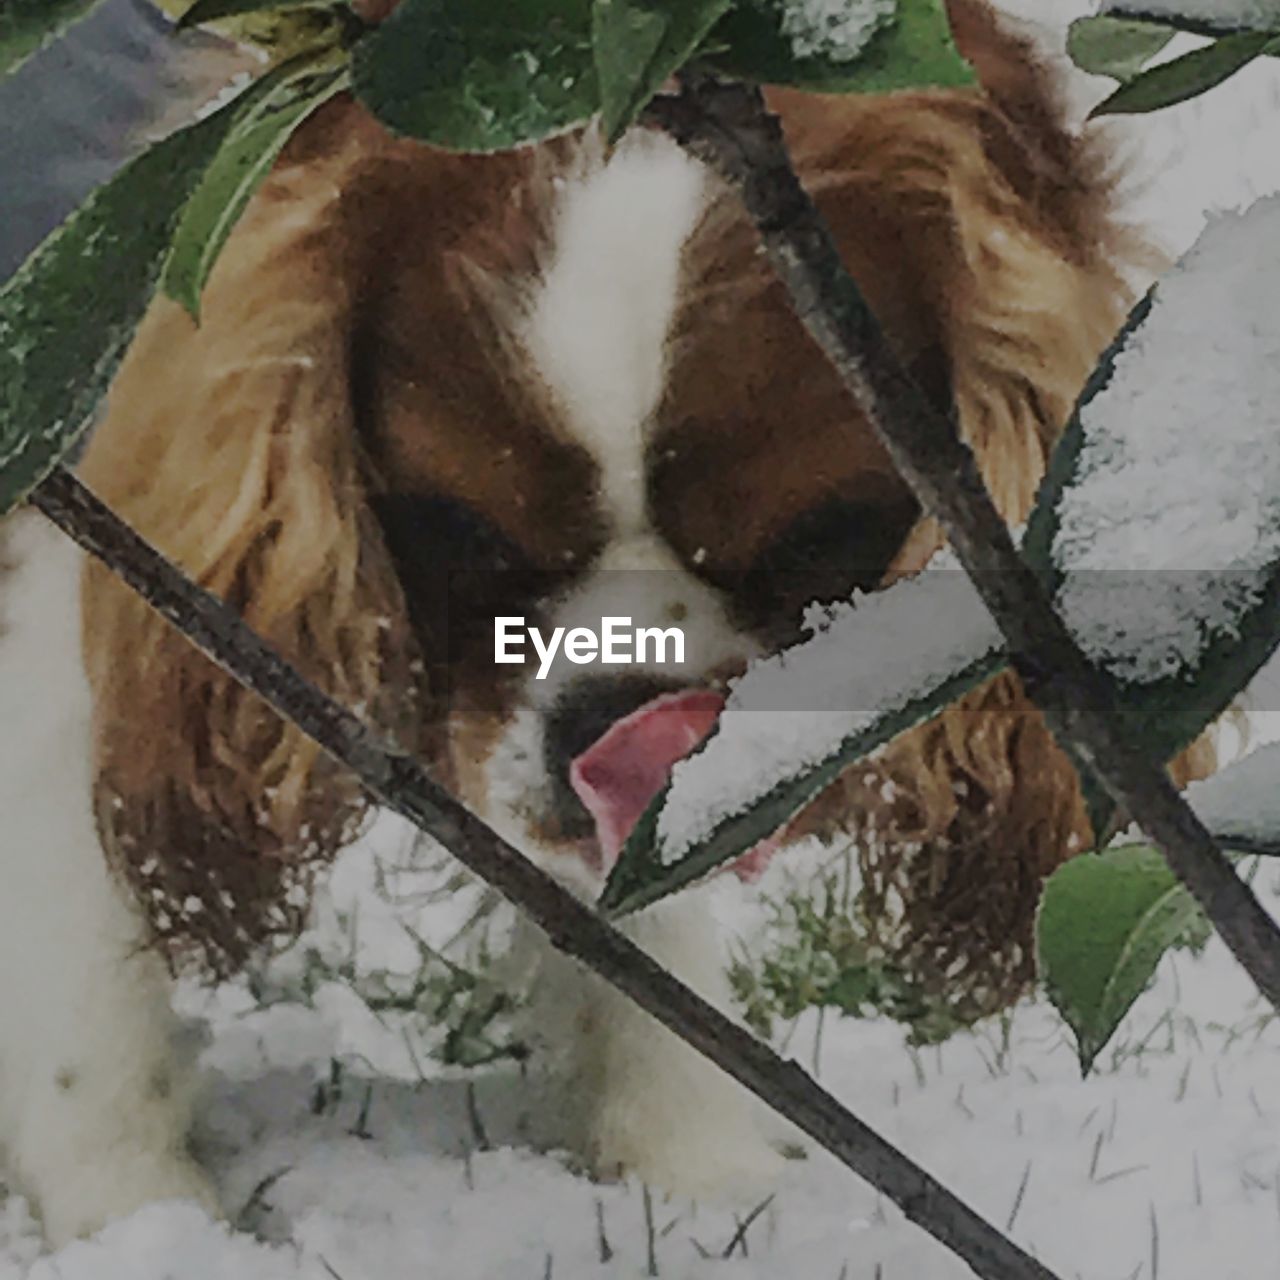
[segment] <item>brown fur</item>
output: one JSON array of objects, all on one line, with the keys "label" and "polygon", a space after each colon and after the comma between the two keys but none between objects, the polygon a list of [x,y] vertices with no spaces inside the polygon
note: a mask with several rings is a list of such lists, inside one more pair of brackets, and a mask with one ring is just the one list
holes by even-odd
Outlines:
[{"label": "brown fur", "polygon": [[[346,133],[303,163],[283,169],[256,201],[209,287],[200,330],[173,303],[157,303],[142,327],[112,392],[110,413],[93,438],[80,474],[110,503],[200,583],[242,609],[247,620],[327,691],[417,746],[415,657],[398,586],[365,505],[360,452],[347,393],[349,330],[367,245],[358,233],[359,191],[350,181],[360,162],[360,137]],[[86,577],[86,648],[96,710],[99,820],[108,850],[139,890],[162,945],[195,943],[219,971],[236,967],[265,936],[296,930],[302,916],[309,869],[351,835],[364,805],[359,792],[299,731],[271,715],[101,568],[93,566]]]},{"label": "brown fur", "polygon": [[[463,159],[393,140],[351,103],[341,101],[298,134],[235,233],[205,291],[199,327],[171,301],[156,302],[133,343],[81,467],[82,478],[199,583],[238,607],[252,626],[320,687],[444,771],[442,688],[449,677],[423,652],[370,501],[381,492],[413,492],[421,479],[479,507],[544,564],[591,552],[591,525],[560,516],[566,474],[589,483],[591,473],[572,447],[556,440],[538,406],[502,360],[490,358],[475,290],[482,272],[527,267],[534,230],[509,202],[514,185],[532,175],[527,155]],[[96,805],[104,844],[146,905],[156,942],[175,961],[194,955],[220,974],[236,970],[264,940],[292,937],[303,922],[313,873],[356,833],[367,806],[361,790],[296,729],[282,722],[192,648],[106,571],[93,566],[86,577],[85,640],[95,706],[98,775]]]},{"label": "brown fur", "polygon": [[[294,140],[233,238],[209,285],[200,329],[169,302],[154,306],[116,383],[82,473],[110,503],[205,586],[225,597],[312,679],[461,783],[471,776],[504,713],[501,686],[464,676],[466,652],[447,651],[402,589],[407,565],[394,562],[368,506],[386,497],[443,493],[485,516],[529,569],[554,574],[589,559],[599,535],[591,462],[556,429],[556,412],[493,317],[518,305],[521,281],[536,270],[547,179],[574,153],[575,140],[499,157],[453,157],[388,137],[353,104],[334,102]],[[828,99],[773,92],[800,169],[891,337],[941,407],[953,403],[1003,514],[1023,521],[1072,401],[1130,301],[1115,265],[1131,248],[1110,220],[1105,156],[1063,131],[1052,95],[1024,47],[993,25],[981,4],[954,3],[957,31],[990,91]],[[300,733],[269,715],[104,572],[92,569],[86,583],[86,641],[97,708],[99,814],[107,848],[142,893],[159,943],[175,958],[194,951],[222,972],[240,965],[256,943],[297,929],[311,873],[354,830],[362,796]],[[691,565],[701,556],[730,595],[780,530],[832,496],[861,504],[883,545],[868,552],[869,586],[918,569],[940,543],[869,429],[799,327],[740,213],[722,199],[693,238],[650,489],[654,522]],[[1008,999],[1027,980],[1032,912],[1042,877],[1089,838],[1075,774],[1010,676],[992,682],[851,773],[801,821],[811,829],[852,828],[863,836],[868,912],[884,946],[936,986],[963,962],[965,998],[984,1009]]]}]

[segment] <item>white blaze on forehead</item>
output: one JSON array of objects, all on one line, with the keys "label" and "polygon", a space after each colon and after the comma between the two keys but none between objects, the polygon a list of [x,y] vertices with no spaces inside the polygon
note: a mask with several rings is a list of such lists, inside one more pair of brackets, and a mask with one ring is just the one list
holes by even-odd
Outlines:
[{"label": "white blaze on forehead", "polygon": [[588,159],[582,172],[564,180],[554,217],[551,257],[532,301],[522,339],[537,369],[559,401],[572,436],[589,449],[599,465],[603,507],[620,535],[638,532],[645,524],[644,450],[646,429],[661,396],[666,372],[665,346],[677,299],[681,250],[699,216],[704,200],[705,172],[670,140],[660,135],[638,134],[627,139],[607,162]]}]

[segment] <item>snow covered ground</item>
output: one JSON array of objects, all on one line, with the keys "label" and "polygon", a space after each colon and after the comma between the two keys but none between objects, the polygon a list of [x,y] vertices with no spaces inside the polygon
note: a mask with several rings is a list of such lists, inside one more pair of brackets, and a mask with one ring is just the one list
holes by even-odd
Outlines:
[{"label": "snow covered ground", "polygon": [[[372,1017],[342,982],[329,981],[310,1000],[259,1008],[241,987],[182,992],[183,1008],[208,1018],[208,1093],[201,1110],[202,1141],[240,1232],[212,1223],[194,1208],[161,1204],[49,1257],[19,1198],[0,1208],[0,1280],[520,1280],[642,1277],[652,1257],[666,1280],[874,1280],[947,1280],[970,1273],[842,1167],[818,1152],[791,1163],[783,1182],[724,1260],[753,1204],[730,1208],[646,1199],[639,1186],[595,1186],[539,1147],[538,1089],[511,1066],[465,1074],[432,1071],[408,1026]],[[1252,1280],[1272,1272],[1280,1237],[1280,1028],[1216,941],[1197,959],[1182,953],[1167,961],[1088,1081],[1081,1080],[1068,1034],[1050,1007],[1030,1002],[1007,1019],[933,1049],[910,1051],[893,1023],[805,1016],[790,1034],[790,1051],[863,1116],[1059,1272],[1065,1280]],[[338,867],[317,945],[349,947],[336,920],[358,913],[357,971],[382,966],[411,951],[393,912],[370,889],[377,861],[397,862],[404,833],[390,820]],[[749,893],[726,876],[719,903],[726,917],[750,925]],[[400,912],[411,926],[444,933],[449,913]],[[1267,901],[1280,908],[1280,872],[1264,879]]]},{"label": "snow covered ground", "polygon": [[[234,1232],[186,1206],[157,1205],[51,1257],[19,1196],[0,1201],[0,1280],[600,1280],[658,1274],[670,1280],[946,1280],[970,1273],[843,1168],[817,1152],[791,1163],[775,1195],[743,1230],[754,1205],[729,1208],[650,1200],[638,1186],[594,1186],[549,1152],[539,1084],[508,1064],[466,1072],[433,1068],[419,1028],[401,1016],[374,1016],[344,981],[323,978],[302,1000],[307,946],[360,975],[417,965],[412,929],[438,943],[454,934],[473,897],[432,904],[393,874],[399,906],[388,905],[385,868],[405,860],[407,835],[389,819],[339,862],[312,936],[264,975],[269,989],[296,993],[260,1006],[242,982],[208,992],[184,987],[178,1001],[205,1037],[206,1095],[200,1110],[200,1142],[240,1230]],[[1069,1280],[1229,1280],[1275,1274],[1280,1243],[1280,1030],[1216,940],[1198,957],[1169,957],[1089,1080],[1081,1081],[1067,1032],[1049,1006],[1029,1002],[1007,1019],[923,1052],[908,1049],[896,1024],[805,1016],[789,1034],[789,1049],[862,1116]],[[1274,136],[1280,74],[1271,63],[1251,69],[1207,101],[1114,128],[1128,137],[1151,181],[1133,206],[1177,252],[1198,232],[1208,199],[1230,208],[1280,186],[1280,155]],[[751,893],[726,877],[716,892],[724,921],[748,934],[759,924]],[[1058,45],[1075,0],[1010,0]],[[1280,912],[1280,868],[1260,877],[1267,905]],[[1082,107],[1107,87],[1078,80]],[[771,868],[765,892],[790,870]]]}]

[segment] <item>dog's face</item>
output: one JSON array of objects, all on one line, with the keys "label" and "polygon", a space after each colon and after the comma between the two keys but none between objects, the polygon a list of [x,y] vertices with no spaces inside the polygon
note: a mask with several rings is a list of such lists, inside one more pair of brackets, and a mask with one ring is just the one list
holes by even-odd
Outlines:
[{"label": "dog's face", "polygon": [[[866,421],[803,331],[735,200],[666,138],[639,133],[607,160],[589,136],[491,157],[451,156],[389,137],[352,103],[334,102],[307,124],[235,233],[205,294],[201,329],[164,304],[147,318],[83,466],[105,497],[332,693],[418,752],[516,843],[599,877],[624,827],[670,766],[710,729],[724,682],[753,656],[796,638],[803,608],[919,569],[940,543]],[[799,170],[897,351],[941,410],[954,412],[1007,519],[1025,519],[1055,434],[1127,303],[1112,266],[1101,167],[1062,128],[1026,47],[998,30],[981,4],[956,1],[957,35],[989,90],[828,99],[772,92]],[[86,635],[98,706],[100,807],[106,844],[142,889],[163,942],[178,951],[192,941],[223,969],[241,963],[259,939],[297,927],[306,892],[284,893],[348,836],[361,796],[298,731],[273,719],[103,574],[89,577]],[[816,829],[875,821],[881,847],[904,852],[887,879],[982,946],[1014,948],[1025,973],[1026,933],[1039,879],[1087,829],[1074,775],[1011,680],[1000,680],[910,735],[826,796],[807,817]],[[571,661],[496,663],[496,619],[518,617],[544,634],[613,617],[684,633],[687,649],[617,669]],[[1015,888],[975,934],[972,886],[993,880]],[[586,763],[645,780],[625,796],[585,777]],[[893,897],[868,864],[868,892]]]},{"label": "dog's face", "polygon": [[[588,865],[601,865],[589,814],[571,785],[571,766],[614,724],[671,692],[717,689],[753,655],[795,637],[804,605],[877,586],[917,520],[917,507],[870,429],[804,332],[759,256],[748,228],[704,170],[661,136],[638,136],[606,160],[591,140],[565,144],[526,162],[475,160],[473,181],[493,204],[482,225],[401,239],[381,308],[366,318],[366,365],[356,370],[378,515],[428,664],[433,714],[444,720],[443,763],[466,798],[527,849],[571,849]],[[521,616],[545,635],[618,617],[684,635],[680,656],[673,642],[626,666],[536,660],[506,666],[495,661],[495,620]],[[929,346],[902,281],[862,272],[923,366],[942,372],[946,356]],[[449,296],[452,318],[426,330],[421,298]],[[870,213],[851,189],[845,210],[866,228]],[[684,714],[678,701],[662,713],[675,733]],[[495,236],[493,210],[511,219]]]}]

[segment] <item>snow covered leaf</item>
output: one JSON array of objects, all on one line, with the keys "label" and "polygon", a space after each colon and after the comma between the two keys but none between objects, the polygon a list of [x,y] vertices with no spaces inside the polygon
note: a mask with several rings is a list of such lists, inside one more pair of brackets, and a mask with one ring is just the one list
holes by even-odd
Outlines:
[{"label": "snow covered leaf", "polygon": [[75,21],[86,15],[99,0],[0,0],[0,76],[7,74]]},{"label": "snow covered leaf", "polygon": [[730,7],[733,0],[594,0],[592,7],[592,39],[606,137],[615,142],[671,74],[688,60],[714,25]]},{"label": "snow covered leaf", "polygon": [[198,321],[201,294],[210,272],[237,221],[295,129],[320,106],[350,85],[345,66],[319,66],[306,58],[294,64],[294,74],[284,76],[237,125],[204,174],[181,214],[160,283],[165,293],[178,302]]},{"label": "snow covered leaf", "polygon": [[1166,46],[1177,32],[1173,27],[1159,23],[1121,18],[1105,14],[1076,19],[1069,27],[1067,51],[1077,67],[1086,72],[1125,81],[1138,74],[1147,63]]},{"label": "snow covered leaf", "polygon": [[734,686],[714,733],[697,753],[675,765],[669,785],[651,804],[630,835],[600,900],[604,909],[622,914],[661,898],[765,841],[856,760],[923,720],[1003,668],[1006,660],[1001,636],[964,572],[953,568],[935,569],[817,616],[812,637],[796,647],[755,664]]},{"label": "snow covered leaf", "polygon": [[1090,382],[1053,459],[1023,544],[1031,561],[1050,571],[1058,607],[1086,654],[1116,680],[1120,696],[1115,712],[1155,759],[1169,759],[1221,713],[1271,654],[1280,639],[1280,438],[1275,429],[1275,405],[1280,402],[1280,330],[1274,302],[1280,281],[1280,199],[1268,199],[1243,214],[1218,217],[1186,256],[1138,307]]},{"label": "snow covered leaf", "polygon": [[913,87],[967,85],[975,82],[973,70],[957,51],[951,36],[944,0],[741,0],[713,32],[718,48],[708,52],[708,61],[727,72],[762,83],[784,84],[831,92],[884,92]]},{"label": "snow covered leaf", "polygon": [[1187,797],[1197,814],[1222,845],[1244,853],[1280,856],[1280,744],[1273,744],[1254,751],[1217,774],[1188,788]]},{"label": "snow covered leaf", "polygon": [[1260,56],[1280,50],[1280,38],[1268,32],[1245,31],[1221,37],[1211,44],[1141,72],[1123,84],[1091,112],[1091,116],[1145,113],[1176,104],[1197,96],[1218,85]]},{"label": "snow covered leaf", "polygon": [[600,98],[592,47],[591,0],[403,0],[389,18],[359,42],[352,55],[356,95],[390,128],[451,150],[491,152],[552,136],[588,119],[600,108]]},{"label": "snow covered leaf", "polygon": [[276,88],[279,75],[270,73],[212,115],[166,138],[126,166],[56,230],[0,290],[0,515],[14,506],[59,462],[84,430],[155,290],[175,226],[188,199],[235,124]]},{"label": "snow covered leaf", "polygon": [[1144,991],[1165,951],[1199,925],[1202,913],[1192,897],[1176,880],[1159,852],[1147,846],[1133,845],[1076,857],[1059,868],[1047,881],[1037,920],[1038,965],[1047,993],[1075,1035],[1082,1071],[1087,1073],[1135,1000]]},{"label": "snow covered leaf", "polygon": [[1275,0],[1113,0],[1103,6],[1103,16],[1161,23],[1175,29],[1199,34],[1222,35],[1243,31],[1280,31],[1280,4]]}]

